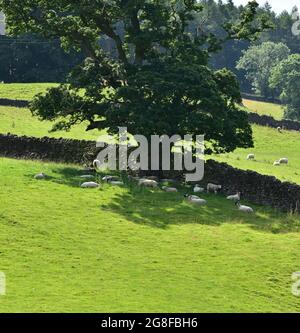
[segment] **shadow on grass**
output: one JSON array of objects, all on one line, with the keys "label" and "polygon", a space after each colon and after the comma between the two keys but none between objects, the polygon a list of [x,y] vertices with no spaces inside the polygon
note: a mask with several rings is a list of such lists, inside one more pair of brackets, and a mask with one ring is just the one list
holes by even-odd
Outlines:
[{"label": "shadow on grass", "polygon": [[[300,217],[297,215],[284,214],[268,207],[264,207],[250,204],[255,210],[255,214],[246,214],[237,210],[234,204],[220,195],[206,194],[200,195],[209,202],[207,206],[201,207],[186,202],[183,195],[190,190],[181,186],[178,193],[166,193],[159,189],[152,190],[141,188],[124,178],[126,192],[115,194],[112,198],[110,203],[105,205],[100,206],[101,210],[113,212],[136,224],[145,225],[152,227],[164,229],[171,225],[194,224],[201,224],[215,227],[220,226],[225,223],[235,224],[245,224],[256,230],[266,232],[277,233],[300,232]],[[95,176],[94,181],[100,182],[103,174],[97,174],[94,172],[86,172],[82,170],[70,167],[61,168],[59,167],[51,170],[58,177],[50,177],[46,180],[56,183],[78,188],[86,180],[79,177],[84,174],[91,174]]]}]

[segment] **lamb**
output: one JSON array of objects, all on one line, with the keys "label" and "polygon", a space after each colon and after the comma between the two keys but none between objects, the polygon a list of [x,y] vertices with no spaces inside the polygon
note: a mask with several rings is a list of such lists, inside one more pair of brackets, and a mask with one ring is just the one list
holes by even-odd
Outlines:
[{"label": "lamb", "polygon": [[248,154],[247,156],[247,160],[254,160],[255,159],[255,155],[253,154]]},{"label": "lamb", "polygon": [[197,184],[196,184],[193,190],[194,193],[202,193],[206,190],[205,189],[201,187]]},{"label": "lamb", "polygon": [[47,175],[43,173],[40,173],[36,175],[35,174],[34,179],[38,180],[42,180],[47,178]]},{"label": "lamb", "polygon": [[99,184],[94,182],[86,182],[82,184],[81,183],[81,188],[98,188],[99,186]]},{"label": "lamb", "polygon": [[238,208],[238,210],[246,213],[254,213],[254,212],[253,208],[249,207],[250,206],[241,205],[239,201],[238,202],[237,200],[236,205]]},{"label": "lamb", "polygon": [[289,160],[288,162],[288,158],[281,158],[279,161],[280,164],[288,164]]},{"label": "lamb", "polygon": [[227,196],[227,200],[230,200],[236,202],[240,201],[241,195],[241,193],[239,192],[236,193],[238,194],[232,195]]},{"label": "lamb", "polygon": [[184,197],[190,202],[194,204],[200,205],[202,206],[207,204],[207,201],[203,199],[202,199],[199,197],[194,195],[190,195],[186,194]]},{"label": "lamb", "polygon": [[174,193],[178,192],[178,189],[173,187],[171,187],[163,186],[162,189],[163,190],[166,192]]},{"label": "lamb", "polygon": [[154,180],[146,179],[140,179],[138,183],[139,186],[143,186],[148,187],[157,188],[158,186],[158,182]]},{"label": "lamb", "polygon": [[208,194],[210,192],[214,192],[215,194],[219,193],[217,192],[222,189],[222,186],[221,185],[211,184],[213,183],[208,183],[207,186],[207,190]]},{"label": "lamb", "polygon": [[280,162],[279,161],[275,161],[273,164],[273,166],[280,166]]}]

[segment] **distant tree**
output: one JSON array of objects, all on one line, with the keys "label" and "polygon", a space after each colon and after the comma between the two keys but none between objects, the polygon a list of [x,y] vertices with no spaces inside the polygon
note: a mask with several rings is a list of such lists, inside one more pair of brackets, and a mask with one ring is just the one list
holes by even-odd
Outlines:
[{"label": "distant tree", "polygon": [[[205,134],[209,145],[209,152],[231,152],[237,147],[248,147],[253,145],[251,128],[248,122],[248,115],[235,106],[241,101],[238,83],[231,72],[224,69],[216,71],[210,69],[208,65],[211,54],[222,48],[223,43],[231,39],[255,39],[269,24],[263,19],[255,21],[258,4],[254,1],[249,3],[235,22],[227,22],[224,35],[220,37],[200,31],[194,36],[188,29],[195,15],[204,9],[196,0],[112,0],[108,1],[68,0],[53,1],[37,0],[0,0],[0,8],[5,12],[9,31],[15,34],[27,32],[39,33],[50,39],[60,37],[63,46],[67,49],[75,48],[83,51],[87,56],[84,62],[73,70],[66,85],[51,89],[45,96],[37,96],[31,107],[33,113],[45,120],[58,120],[54,129],[68,129],[73,125],[87,120],[89,124],[88,129],[108,129],[109,133],[118,133],[118,126],[126,126],[131,134],[139,133],[149,136],[153,134],[164,135]],[[111,58],[102,49],[99,42],[103,37],[110,38],[116,46],[118,59]],[[117,25],[122,25],[123,35],[118,34]]]},{"label": "distant tree", "polygon": [[270,79],[270,87],[279,89],[281,93],[280,97],[282,101],[286,106],[285,113],[285,118],[297,120],[300,120],[300,58],[300,54],[292,54],[286,59],[279,63],[272,71]]},{"label": "distant tree", "polygon": [[267,98],[273,97],[273,92],[269,85],[269,81],[272,68],[273,68],[280,62],[288,57],[290,53],[290,51],[288,47],[282,43],[265,42],[265,43],[256,46],[252,46],[246,51],[238,62],[237,69],[245,71],[247,79],[250,81],[256,93],[261,95]]}]

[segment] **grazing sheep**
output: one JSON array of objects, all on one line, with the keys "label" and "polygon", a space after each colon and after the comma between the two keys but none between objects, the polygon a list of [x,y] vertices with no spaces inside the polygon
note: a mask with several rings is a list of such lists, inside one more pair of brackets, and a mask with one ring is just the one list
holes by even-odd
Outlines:
[{"label": "grazing sheep", "polygon": [[40,173],[36,175],[35,174],[34,179],[38,180],[42,180],[47,178],[47,175],[43,173]]},{"label": "grazing sheep", "polygon": [[81,183],[81,188],[98,188],[99,186],[99,184],[94,182],[86,182],[82,184]]},{"label": "grazing sheep", "polygon": [[200,198],[200,197],[193,195],[189,195],[187,194],[183,196],[190,202],[194,204],[201,205],[202,205],[202,206],[207,204],[207,201],[203,199]]},{"label": "grazing sheep", "polygon": [[227,200],[230,200],[236,202],[240,201],[241,197],[241,193],[239,192],[236,193],[238,194],[232,195],[227,196]]},{"label": "grazing sheep", "polygon": [[140,179],[138,183],[139,186],[143,186],[148,187],[157,188],[158,186],[158,182],[154,180],[146,179]]},{"label": "grazing sheep", "polygon": [[252,213],[254,212],[253,208],[249,207],[250,206],[241,205],[239,201],[238,202],[237,200],[236,205],[238,208],[238,210],[246,213]]},{"label": "grazing sheep", "polygon": [[279,161],[275,161],[273,164],[273,166],[280,166],[280,162]]},{"label": "grazing sheep", "polygon": [[279,161],[280,164],[288,164],[289,160],[288,162],[288,158],[281,158]]},{"label": "grazing sheep", "polygon": [[207,186],[207,190],[208,194],[210,192],[214,192],[215,194],[219,193],[217,192],[222,189],[222,186],[221,185],[217,185],[210,183],[208,183]]},{"label": "grazing sheep", "polygon": [[197,184],[196,184],[193,190],[194,193],[202,193],[206,190],[205,189],[201,187]]},{"label": "grazing sheep", "polygon": [[255,155],[253,154],[248,154],[247,156],[247,160],[254,160],[255,159]]},{"label": "grazing sheep", "polygon": [[162,189],[163,190],[166,192],[174,193],[179,191],[177,190],[179,189],[172,187],[163,186]]},{"label": "grazing sheep", "polygon": [[279,127],[277,127],[277,131],[280,133],[282,133],[282,129],[279,125]]}]

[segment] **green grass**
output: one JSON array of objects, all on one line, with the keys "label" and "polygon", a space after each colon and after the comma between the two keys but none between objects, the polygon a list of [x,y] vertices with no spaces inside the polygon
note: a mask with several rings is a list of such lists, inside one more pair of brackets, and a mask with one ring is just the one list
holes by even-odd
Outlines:
[{"label": "green grass", "polygon": [[[6,274],[7,284],[7,295],[0,297],[0,312],[211,312],[300,312],[300,299],[291,294],[291,274],[300,269],[300,217],[277,213],[270,209],[254,206],[257,212],[252,217],[237,211],[234,205],[220,196],[205,195],[209,203],[207,207],[194,207],[183,201],[182,193],[171,194],[155,191],[105,186],[97,190],[84,190],[79,188],[78,169],[73,166],[0,158],[1,185],[0,190],[0,270]],[[42,171],[52,177],[46,181],[35,181],[32,175]]]},{"label": "green grass", "polygon": [[[300,184],[300,132],[292,131],[285,131],[281,134],[275,129],[253,125],[255,148],[247,149],[238,149],[232,153],[219,156],[214,156],[214,159],[221,161],[242,169],[247,169],[256,171],[262,174],[271,175],[276,177],[284,181],[294,182]],[[273,162],[284,157],[289,158],[289,164],[277,167],[273,166]],[[246,158],[249,153],[254,153],[256,161],[247,161]]]},{"label": "green grass", "polygon": [[92,140],[96,140],[101,133],[97,130],[90,131],[86,132],[87,123],[83,123],[79,125],[73,127],[69,132],[61,131],[50,133],[49,132],[53,125],[53,123],[48,121],[40,121],[37,117],[33,117],[31,113],[28,109],[21,108],[5,107],[0,107],[0,132],[5,134],[9,132],[13,134],[39,137],[48,136],[58,138],[62,137],[66,138]]},{"label": "green grass", "polygon": [[283,119],[284,113],[283,107],[280,105],[271,103],[255,101],[251,100],[244,99],[243,102],[244,105],[246,110],[263,115],[271,116],[276,119],[279,120]]},{"label": "green grass", "polygon": [[39,93],[43,93],[49,88],[57,86],[59,84],[53,83],[14,83],[12,84],[0,84],[0,98],[14,99],[21,100],[32,100],[35,95]]}]

